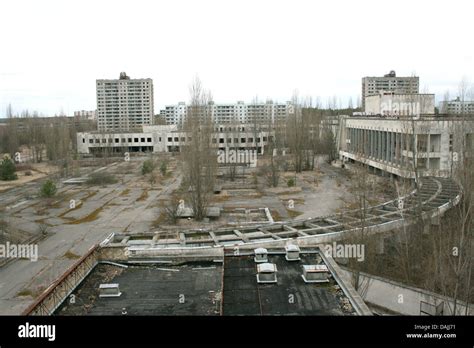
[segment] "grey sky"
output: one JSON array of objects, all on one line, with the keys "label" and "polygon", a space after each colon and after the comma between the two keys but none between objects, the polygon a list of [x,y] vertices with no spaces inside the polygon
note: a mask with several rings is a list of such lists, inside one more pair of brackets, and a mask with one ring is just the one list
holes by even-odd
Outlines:
[{"label": "grey sky", "polygon": [[0,40],[2,47],[0,57],[0,116],[4,116],[6,105],[11,103],[15,111],[27,109],[49,114],[95,109],[95,79],[100,78],[117,78],[121,70],[133,78],[149,77],[154,79],[155,114],[162,106],[188,100],[188,86],[194,75],[198,74],[206,88],[210,89],[216,102],[250,101],[256,96],[263,100],[269,98],[280,101],[288,100],[296,88],[301,96],[327,98],[336,95],[345,101],[351,96],[355,102],[360,93],[361,77],[386,73],[393,68],[400,75],[419,74],[421,89],[426,88],[440,99],[448,88],[454,97],[459,82],[464,75],[473,82],[474,55],[472,13],[473,1],[289,1],[240,0],[234,1],[83,1],[17,1],[3,0],[0,4]]}]

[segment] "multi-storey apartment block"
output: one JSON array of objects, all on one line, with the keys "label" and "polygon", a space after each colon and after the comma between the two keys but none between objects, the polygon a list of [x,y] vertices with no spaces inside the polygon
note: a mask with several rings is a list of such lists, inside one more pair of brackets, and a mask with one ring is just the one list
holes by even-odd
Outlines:
[{"label": "multi-storey apartment block", "polygon": [[[218,124],[241,123],[252,123],[267,124],[285,120],[288,114],[290,102],[282,104],[270,102],[245,104],[244,102],[240,101],[232,104],[221,104],[209,103],[207,113],[211,116],[214,123]],[[165,119],[167,124],[183,125],[189,108],[183,101],[176,105],[167,106],[159,113]]]},{"label": "multi-storey apartment block", "polygon": [[121,73],[119,79],[114,79],[110,80],[100,79],[96,81],[97,95],[97,111],[98,131],[121,130],[131,130],[139,128],[144,125],[151,125],[153,122],[153,84],[152,79],[130,79],[125,73]]},{"label": "multi-storey apartment block", "polygon": [[448,101],[444,101],[440,103],[440,113],[444,114],[455,115],[474,115],[474,101],[470,100],[468,101],[462,100],[458,97],[454,100]]},{"label": "multi-storey apartment block", "polygon": [[395,71],[391,71],[390,73],[385,75],[382,77],[366,77],[362,78],[362,106],[365,111],[365,98],[371,96],[379,94],[382,91],[392,91],[398,94],[415,94],[419,93],[419,77],[414,76],[408,77],[397,77]]}]

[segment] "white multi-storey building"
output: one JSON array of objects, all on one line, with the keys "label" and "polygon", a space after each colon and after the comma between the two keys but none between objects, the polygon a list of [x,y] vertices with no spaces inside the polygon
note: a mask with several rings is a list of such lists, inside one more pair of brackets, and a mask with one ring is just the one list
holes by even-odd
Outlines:
[{"label": "white multi-storey building", "polygon": [[444,114],[455,115],[474,115],[474,101],[471,100],[467,101],[463,101],[458,97],[454,100],[448,101],[444,101],[440,103],[440,113]]},{"label": "white multi-storey building", "polygon": [[365,111],[366,96],[367,97],[379,94],[382,91],[390,91],[394,92],[398,94],[415,94],[419,93],[419,77],[415,76],[407,77],[397,77],[395,71],[390,71],[390,73],[385,75],[382,77],[362,77],[362,106]]},{"label": "white multi-storey building", "polygon": [[98,131],[121,130],[131,130],[139,128],[144,125],[151,125],[153,122],[153,84],[152,79],[130,79],[123,71],[118,79],[107,80],[105,79],[100,79],[96,81],[97,95],[97,111]]},{"label": "white multi-storey building", "polygon": [[[226,104],[220,104],[210,103],[208,106],[209,115],[211,115],[213,122],[217,124],[242,123],[276,123],[274,122],[285,120],[288,114],[290,102],[284,104],[271,102],[246,104],[241,101],[236,103]],[[167,124],[182,125],[186,118],[189,107],[183,101],[176,105],[166,106],[165,109],[161,110],[160,114],[165,120]]]},{"label": "white multi-storey building", "polygon": [[96,118],[96,110],[81,110],[77,111],[74,111],[74,116],[77,117],[81,117],[85,118],[89,120],[95,120]]}]

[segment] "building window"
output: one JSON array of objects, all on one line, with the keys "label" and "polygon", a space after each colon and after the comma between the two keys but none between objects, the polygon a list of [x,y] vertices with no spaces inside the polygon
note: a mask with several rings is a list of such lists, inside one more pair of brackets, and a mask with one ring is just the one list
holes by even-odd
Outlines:
[{"label": "building window", "polygon": [[139,142],[139,139],[138,138],[134,138],[134,142],[137,143]]},{"label": "building window", "polygon": [[168,137],[168,142],[172,142],[172,138],[170,137]]},{"label": "building window", "polygon": [[147,138],[147,142],[150,143],[152,142],[152,138]]}]

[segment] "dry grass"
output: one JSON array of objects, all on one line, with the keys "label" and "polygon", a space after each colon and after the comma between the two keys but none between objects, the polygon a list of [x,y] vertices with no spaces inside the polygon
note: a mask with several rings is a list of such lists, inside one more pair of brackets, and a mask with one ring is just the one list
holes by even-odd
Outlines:
[{"label": "dry grass", "polygon": [[88,200],[90,198],[96,195],[97,193],[97,191],[89,191],[87,196],[82,199],[83,202],[84,200],[84,202]]},{"label": "dry grass", "polygon": [[63,217],[70,212],[74,210],[78,209],[82,207],[83,203],[81,200],[78,204],[76,204],[74,208],[69,209],[65,211],[59,215],[58,214],[58,218],[62,218]]},{"label": "dry grass", "polygon": [[45,289],[45,287],[43,286],[38,286],[37,288],[33,290],[29,288],[26,288],[19,291],[16,295],[16,297],[24,297],[28,296],[34,298],[35,298],[41,294]]},{"label": "dry grass", "polygon": [[148,193],[148,189],[143,189],[142,194],[141,192],[140,198],[139,196],[136,200],[136,202],[142,201],[145,201],[148,197],[149,196]]},{"label": "dry grass", "polygon": [[38,219],[33,221],[39,224],[43,224],[49,227],[53,226],[53,225],[45,221],[48,218],[41,218],[43,219]]},{"label": "dry grass", "polygon": [[225,202],[229,200],[230,198],[230,196],[224,194],[220,194],[218,195],[214,195],[212,199],[213,204],[214,203]]},{"label": "dry grass", "polygon": [[127,189],[126,189],[120,193],[120,196],[127,196],[129,194],[130,190],[128,187]]},{"label": "dry grass", "polygon": [[286,209],[289,217],[293,219],[303,214],[303,212],[295,210],[290,209]]},{"label": "dry grass", "polygon": [[165,212],[161,212],[158,218],[152,222],[152,226],[153,228],[157,228],[161,225],[166,223],[168,219],[168,218]]},{"label": "dry grass", "polygon": [[274,210],[270,210],[270,212],[274,221],[282,221],[283,219],[281,215],[280,215],[278,211]]},{"label": "dry grass", "polygon": [[16,296],[19,297],[25,297],[27,296],[34,297],[34,292],[30,289],[24,289],[20,291],[19,291]]},{"label": "dry grass", "polygon": [[95,221],[98,217],[100,213],[103,209],[105,205],[98,208],[86,216],[82,218],[73,220],[67,223],[68,224],[80,224]]},{"label": "dry grass", "polygon": [[62,256],[65,258],[70,260],[75,259],[79,259],[80,257],[80,256],[74,253],[69,250],[70,251],[68,251]]}]

